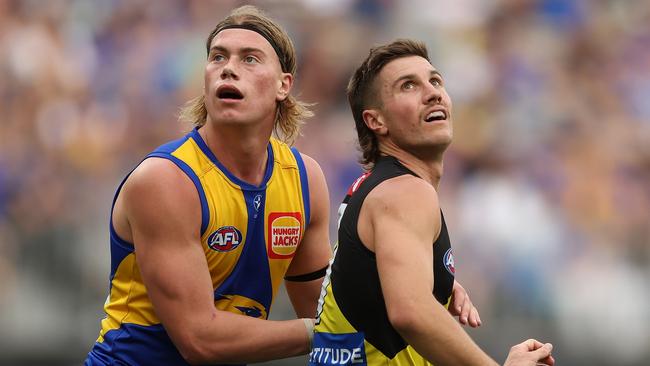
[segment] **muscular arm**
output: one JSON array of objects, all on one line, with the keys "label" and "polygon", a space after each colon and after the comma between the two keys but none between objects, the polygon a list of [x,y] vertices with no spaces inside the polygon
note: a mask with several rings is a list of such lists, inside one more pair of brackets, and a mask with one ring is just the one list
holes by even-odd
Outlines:
[{"label": "muscular arm", "polygon": [[362,240],[370,249],[375,251],[380,280],[390,322],[393,326],[415,350],[435,365],[495,365],[496,363],[477,346],[443,306],[436,301],[432,293],[434,281],[432,267],[433,243],[440,231],[440,212],[436,191],[425,182],[412,176],[402,176],[387,181],[376,187],[368,196],[360,213],[359,232]]},{"label": "muscular arm", "polygon": [[[311,214],[309,225],[287,272],[287,276],[294,276],[311,273],[326,267],[331,256],[331,250],[329,238],[329,195],[324,175],[317,162],[308,156],[303,154],[303,159],[307,173]],[[317,304],[323,277],[309,281],[302,282],[286,280],[285,285],[291,302],[298,317],[315,317]]]},{"label": "muscular arm", "polygon": [[120,208],[116,222],[126,222],[134,242],[137,261],[145,285],[156,312],[172,340],[184,358],[191,363],[225,363],[256,362],[307,353],[309,342],[303,321],[299,319],[281,322],[262,320],[218,310],[214,306],[212,285],[206,260],[200,241],[201,210],[197,192],[190,179],[169,161],[161,159],[147,159],[128,179],[118,199]]}]

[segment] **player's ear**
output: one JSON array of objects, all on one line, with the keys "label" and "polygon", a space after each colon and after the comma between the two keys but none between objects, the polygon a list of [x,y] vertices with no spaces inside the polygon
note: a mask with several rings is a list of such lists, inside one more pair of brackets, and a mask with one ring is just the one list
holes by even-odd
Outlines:
[{"label": "player's ear", "polygon": [[278,82],[278,91],[276,95],[276,101],[280,102],[285,100],[289,95],[292,86],[293,80],[293,75],[289,73],[282,73],[280,78]]},{"label": "player's ear", "polygon": [[385,135],[389,132],[386,125],[384,119],[379,110],[373,109],[367,109],[362,112],[362,116],[365,123],[368,128],[378,135]]}]

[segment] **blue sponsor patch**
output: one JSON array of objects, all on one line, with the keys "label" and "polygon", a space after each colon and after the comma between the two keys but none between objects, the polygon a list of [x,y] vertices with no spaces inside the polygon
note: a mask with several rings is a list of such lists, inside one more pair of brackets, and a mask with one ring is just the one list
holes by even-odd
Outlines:
[{"label": "blue sponsor patch", "polygon": [[311,351],[309,355],[309,366],[339,365],[358,365],[367,366],[364,343],[364,333],[335,334],[318,332],[314,334]]}]

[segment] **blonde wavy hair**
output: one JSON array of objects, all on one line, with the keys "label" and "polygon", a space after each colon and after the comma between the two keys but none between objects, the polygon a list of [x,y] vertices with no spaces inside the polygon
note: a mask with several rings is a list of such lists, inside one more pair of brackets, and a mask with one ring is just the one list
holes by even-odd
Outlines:
[{"label": "blonde wavy hair", "polygon": [[[242,25],[254,29],[259,33],[264,35],[272,44],[277,53],[283,72],[295,75],[297,69],[295,48],[287,33],[277,24],[258,8],[250,5],[246,5],[235,9],[213,29],[206,41],[206,51],[209,55],[210,48],[213,38],[224,28],[235,25]],[[284,142],[292,144],[299,135],[301,126],[306,118],[312,117],[313,113],[309,108],[310,104],[299,101],[294,96],[290,95],[282,101],[278,102],[274,127],[275,134]],[[197,127],[203,126],[206,122],[207,112],[205,105],[204,94],[188,101],[181,109],[179,119],[190,123]]]}]

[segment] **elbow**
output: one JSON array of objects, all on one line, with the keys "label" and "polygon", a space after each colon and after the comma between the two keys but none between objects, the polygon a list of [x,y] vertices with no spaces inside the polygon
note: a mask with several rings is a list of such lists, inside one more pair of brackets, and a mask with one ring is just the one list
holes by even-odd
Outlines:
[{"label": "elbow", "polygon": [[188,336],[183,338],[182,340],[175,345],[183,359],[188,363],[192,365],[214,364],[226,363],[226,356],[220,351],[221,347],[217,344],[209,345],[195,337]]},{"label": "elbow", "polygon": [[235,347],[230,337],[220,331],[215,332],[212,327],[207,327],[204,321],[200,320],[186,318],[179,327],[170,326],[166,328],[181,357],[188,363],[192,365],[217,364],[223,364],[236,363],[241,356],[241,350]]},{"label": "elbow", "polygon": [[411,334],[416,331],[421,322],[418,310],[409,304],[397,304],[394,306],[387,306],[387,312],[389,321],[394,329],[403,336]]},{"label": "elbow", "polygon": [[186,362],[191,365],[197,365],[208,364],[207,360],[204,356],[197,353],[191,350],[183,350],[185,351],[181,351],[181,355]]},{"label": "elbow", "polygon": [[196,365],[207,364],[215,361],[211,355],[207,351],[199,342],[187,340],[185,340],[177,345],[179,352],[183,358],[186,362],[192,365]]}]

